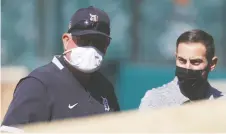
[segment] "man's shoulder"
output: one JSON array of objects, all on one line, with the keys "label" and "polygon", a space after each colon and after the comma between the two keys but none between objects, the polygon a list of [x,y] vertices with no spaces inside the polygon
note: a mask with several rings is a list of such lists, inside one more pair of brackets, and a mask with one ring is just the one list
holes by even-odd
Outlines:
[{"label": "man's shoulder", "polygon": [[50,72],[54,72],[62,70],[64,68],[64,64],[62,60],[63,58],[62,56],[56,55],[55,55],[52,60],[51,62],[50,60],[50,62],[38,67],[31,72],[30,74],[37,73],[46,73],[48,74]]},{"label": "man's shoulder", "polygon": [[147,95],[150,94],[154,96],[155,95],[160,94],[171,93],[173,90],[170,89],[175,89],[178,87],[177,83],[177,79],[175,77],[173,80],[165,84],[164,84],[161,86],[154,88],[151,89],[146,92]]},{"label": "man's shoulder", "polygon": [[17,87],[22,84],[23,85],[25,86],[23,88],[30,85],[36,86],[44,84],[43,81],[44,79],[48,78],[47,75],[48,77],[47,69],[49,65],[50,64],[46,64],[46,65],[39,67],[30,72],[28,75],[20,79],[16,86]]},{"label": "man's shoulder", "polygon": [[55,70],[57,69],[54,69],[54,65],[51,63],[47,63],[49,64],[46,64],[42,66],[38,67],[32,71],[26,76],[20,79],[21,80],[17,83],[20,84],[22,82],[27,81],[28,78],[29,80],[32,79],[35,81],[41,82],[43,84],[47,84],[47,82],[51,81],[57,78],[58,77],[54,77],[56,76]]},{"label": "man's shoulder", "polygon": [[39,73],[46,73],[51,72],[55,69],[54,64],[53,65],[50,61],[50,63],[48,63],[44,65],[40,66],[36,68],[32,71],[31,72],[30,74]]},{"label": "man's shoulder", "polygon": [[226,100],[226,93],[222,91],[215,88],[213,88],[212,91],[212,95],[214,99]]},{"label": "man's shoulder", "polygon": [[[176,77],[174,80],[168,83],[156,88],[152,88],[151,90],[146,91],[145,95],[144,96],[141,100],[140,108],[151,107],[156,108],[164,105],[168,105],[169,102],[170,104],[173,98],[175,98],[175,93],[177,96],[178,90],[177,81]],[[170,99],[171,101],[169,101]]]},{"label": "man's shoulder", "polygon": [[210,93],[214,99],[226,99],[226,97],[225,94],[226,96],[225,92],[222,91],[218,89],[211,86],[210,91]]}]

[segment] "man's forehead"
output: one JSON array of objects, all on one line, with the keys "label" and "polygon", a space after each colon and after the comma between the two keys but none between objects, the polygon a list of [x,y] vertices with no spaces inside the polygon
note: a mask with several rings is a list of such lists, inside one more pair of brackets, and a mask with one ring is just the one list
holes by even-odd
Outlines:
[{"label": "man's forehead", "polygon": [[185,59],[195,60],[196,59],[205,59],[207,57],[203,56],[189,56],[191,57],[187,56],[181,55],[178,54],[177,56],[182,58]]},{"label": "man's forehead", "polygon": [[177,51],[177,56],[178,56],[185,59],[205,59],[206,57],[206,50],[205,46],[200,43],[180,43],[178,47],[176,53]]}]

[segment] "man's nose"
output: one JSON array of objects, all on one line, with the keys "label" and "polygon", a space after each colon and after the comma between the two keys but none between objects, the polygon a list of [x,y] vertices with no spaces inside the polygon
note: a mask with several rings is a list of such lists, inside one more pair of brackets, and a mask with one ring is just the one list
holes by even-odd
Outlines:
[{"label": "man's nose", "polygon": [[188,61],[186,64],[186,69],[192,69],[192,66],[190,62]]}]

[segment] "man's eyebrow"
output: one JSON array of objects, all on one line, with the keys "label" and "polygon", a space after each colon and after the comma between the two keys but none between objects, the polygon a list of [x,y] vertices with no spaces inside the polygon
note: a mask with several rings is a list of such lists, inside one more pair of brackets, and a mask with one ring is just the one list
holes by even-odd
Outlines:
[{"label": "man's eyebrow", "polygon": [[177,56],[178,58],[186,60],[186,58],[184,58],[181,56]]},{"label": "man's eyebrow", "polygon": [[189,60],[203,60],[203,58],[201,57],[191,57],[193,58],[189,58]]}]

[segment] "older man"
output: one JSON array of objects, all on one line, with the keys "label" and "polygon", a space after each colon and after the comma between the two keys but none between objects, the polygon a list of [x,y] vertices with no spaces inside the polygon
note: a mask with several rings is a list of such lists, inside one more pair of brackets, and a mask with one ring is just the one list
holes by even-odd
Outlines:
[{"label": "older man", "polygon": [[63,54],[59,56],[55,56],[49,64],[38,68],[33,71],[26,77],[20,80],[15,90],[12,102],[9,107],[2,124],[4,126],[11,126],[36,122],[47,121],[52,121],[52,120],[86,116],[115,111],[119,111],[119,105],[112,84],[98,71],[102,63],[105,54],[110,42],[110,20],[107,14],[101,10],[91,6],[91,7],[79,9],[72,17],[69,26],[68,32],[63,34],[62,38],[64,50]]}]

